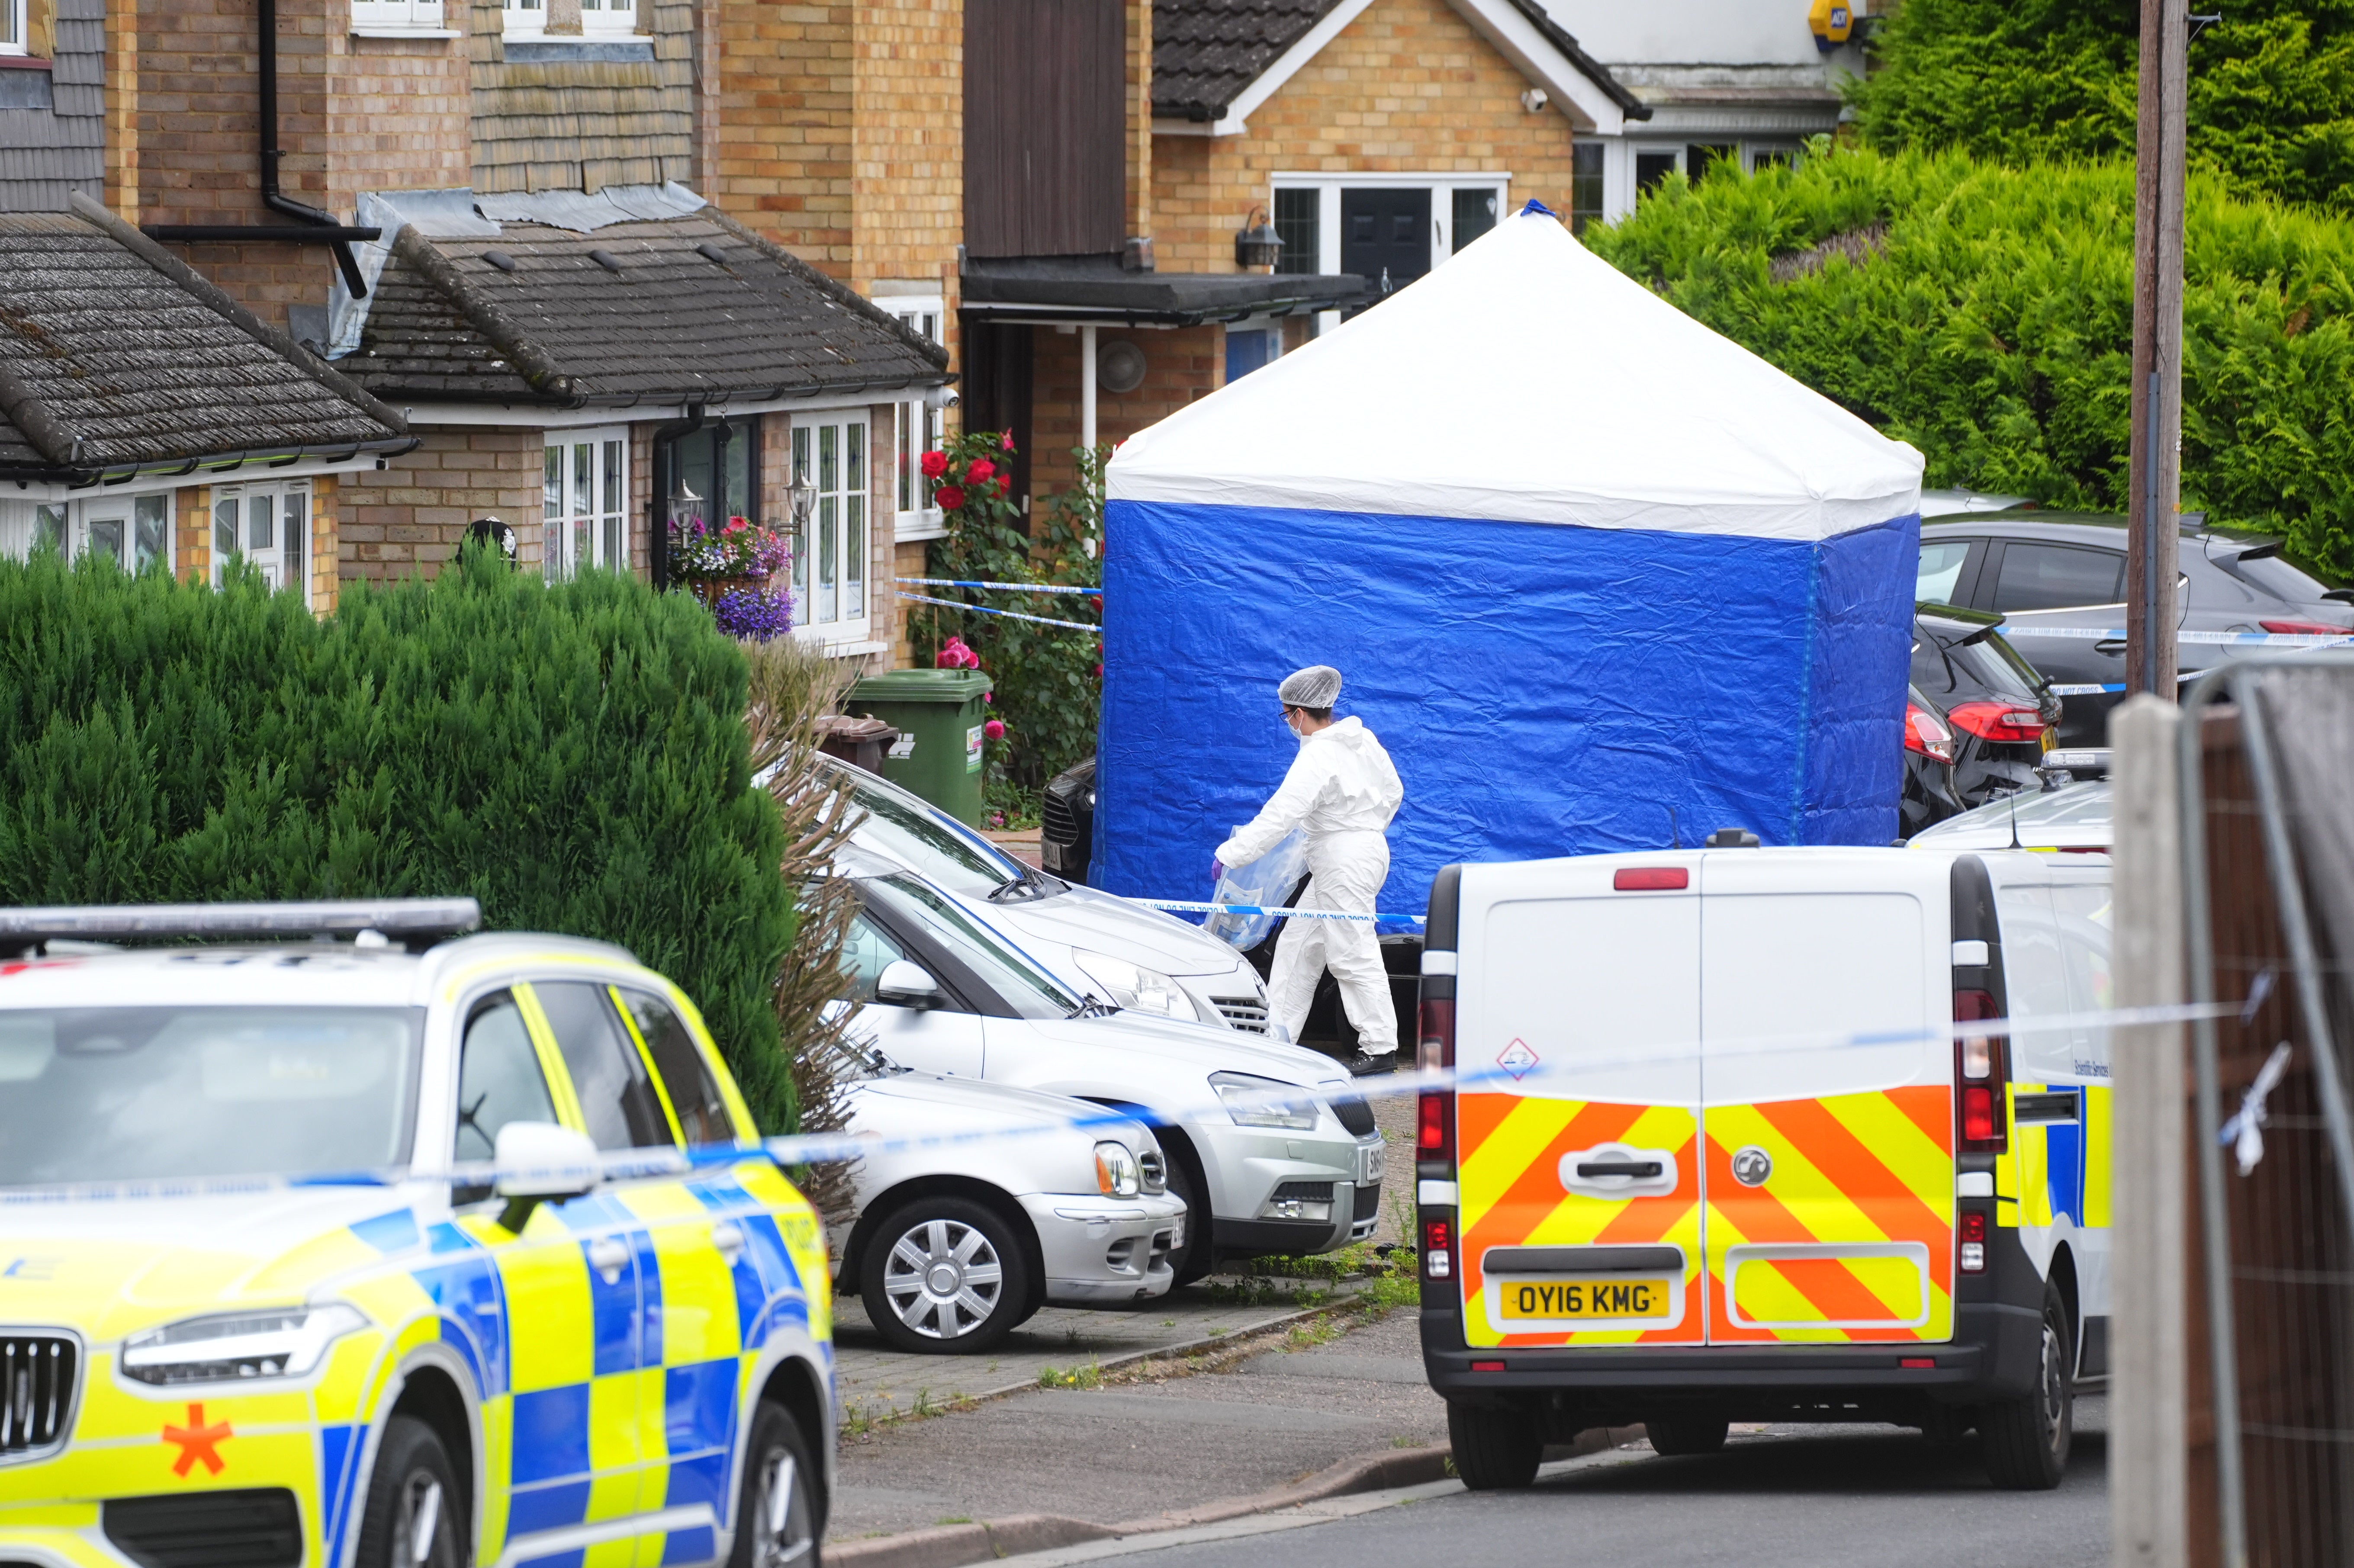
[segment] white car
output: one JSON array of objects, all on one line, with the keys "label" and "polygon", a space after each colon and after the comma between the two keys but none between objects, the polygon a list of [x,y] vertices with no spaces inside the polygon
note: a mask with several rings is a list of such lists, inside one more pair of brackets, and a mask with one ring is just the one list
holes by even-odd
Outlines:
[{"label": "white car", "polygon": [[2042,792],[2021,792],[1999,798],[1928,827],[1907,841],[1907,847],[1949,851],[2017,848],[2065,853],[2105,853],[2113,846],[2111,785],[2105,779],[2082,782]]},{"label": "white car", "polygon": [[916,1073],[875,1052],[848,1092],[848,1131],[890,1140],[854,1168],[857,1214],[830,1232],[838,1291],[861,1297],[875,1328],[897,1348],[922,1352],[978,1352],[991,1349],[1043,1305],[1111,1306],[1162,1296],[1175,1284],[1170,1255],[1184,1240],[1185,1204],[1167,1192],[1163,1154],[1149,1128],[1133,1119],[1108,1121],[1102,1107],[976,1080]]},{"label": "white car", "polygon": [[849,777],[863,820],[852,833],[854,845],[919,874],[1034,958],[1075,993],[1100,996],[1124,1010],[1264,1034],[1267,1027],[1266,991],[1258,973],[1235,949],[1185,921],[1093,888],[1062,880],[1015,860],[991,842],[915,795],[851,764],[834,762]]},{"label": "white car", "polygon": [[1329,1058],[1304,1048],[1235,1032],[1218,1033],[1083,998],[930,883],[850,848],[834,868],[858,880],[863,903],[843,957],[865,1006],[854,1026],[896,1062],[921,1072],[987,1080],[1129,1109],[1153,1127],[1168,1160],[1167,1181],[1189,1210],[1183,1242],[1171,1255],[1179,1284],[1206,1274],[1217,1256],[1319,1254],[1370,1235],[1377,1224],[1384,1146],[1371,1108]]}]

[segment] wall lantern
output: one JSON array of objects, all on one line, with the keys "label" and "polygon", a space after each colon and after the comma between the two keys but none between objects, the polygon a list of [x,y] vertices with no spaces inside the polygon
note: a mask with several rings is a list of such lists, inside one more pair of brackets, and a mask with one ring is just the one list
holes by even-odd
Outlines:
[{"label": "wall lantern", "polygon": [[[1267,219],[1267,210],[1262,207],[1255,207],[1246,219],[1246,225],[1235,237],[1235,260],[1238,267],[1246,270],[1260,268],[1273,269],[1277,264],[1283,243],[1276,230]],[[1255,227],[1251,223],[1252,217],[1259,220]]]}]

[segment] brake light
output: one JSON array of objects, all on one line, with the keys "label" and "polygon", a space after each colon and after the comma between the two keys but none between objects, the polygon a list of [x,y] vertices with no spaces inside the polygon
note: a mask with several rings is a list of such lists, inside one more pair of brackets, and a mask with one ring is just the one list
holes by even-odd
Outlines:
[{"label": "brake light", "polygon": [[2258,622],[2264,631],[2271,633],[2291,635],[2349,636],[2348,628],[2316,621],[2290,620],[2267,620]]},{"label": "brake light", "polygon": [[1983,1273],[1986,1267],[1987,1214],[1981,1210],[1964,1210],[1959,1216],[1959,1266],[1962,1273]]},{"label": "brake light", "polygon": [[[1956,1040],[1956,1078],[1959,1116],[1960,1150],[1965,1152],[1999,1154],[2007,1150],[2007,1065],[2003,1040],[1992,1034],[1964,1034]],[[1954,993],[1953,1009],[1956,1024],[1997,1017],[1992,994],[1983,990],[1957,989]]]},{"label": "brake light", "polygon": [[1935,715],[1916,705],[1908,704],[1905,718],[1904,745],[1906,750],[1929,757],[1950,765],[1954,760],[1951,732]]},{"label": "brake light", "polygon": [[1435,1280],[1444,1280],[1452,1277],[1452,1251],[1451,1223],[1444,1219],[1426,1220],[1423,1226],[1423,1265],[1426,1277]]},{"label": "brake light", "polygon": [[[1418,1161],[1437,1161],[1451,1165],[1453,1159],[1454,1094],[1450,1091],[1426,1090],[1420,1094],[1417,1108],[1416,1155]],[[1454,1044],[1455,1002],[1447,999],[1432,999],[1421,1002],[1417,1066],[1426,1071],[1454,1066]]]},{"label": "brake light", "polygon": [[1986,740],[1999,743],[2034,743],[2042,740],[2045,723],[2041,709],[2002,702],[1982,701],[1958,705],[1948,711],[1946,717],[1954,726]]},{"label": "brake light", "polygon": [[1614,875],[1614,891],[1633,891],[1685,890],[1689,885],[1689,870],[1685,867],[1630,867],[1618,869]]}]

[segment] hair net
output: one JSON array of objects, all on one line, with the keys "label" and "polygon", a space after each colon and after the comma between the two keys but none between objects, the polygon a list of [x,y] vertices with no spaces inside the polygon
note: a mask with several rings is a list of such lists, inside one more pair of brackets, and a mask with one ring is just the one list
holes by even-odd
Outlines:
[{"label": "hair net", "polygon": [[1316,665],[1297,671],[1283,681],[1278,688],[1278,700],[1287,706],[1328,710],[1333,705],[1342,683],[1341,673],[1331,666]]}]

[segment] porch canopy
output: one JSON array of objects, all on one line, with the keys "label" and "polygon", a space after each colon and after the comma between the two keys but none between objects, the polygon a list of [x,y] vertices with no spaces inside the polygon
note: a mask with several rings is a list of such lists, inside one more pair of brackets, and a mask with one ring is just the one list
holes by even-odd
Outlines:
[{"label": "porch canopy", "polygon": [[1275,789],[1295,750],[1278,719],[1275,686],[1293,668],[1328,662],[1345,675],[1340,712],[1360,715],[1390,750],[1405,786],[1383,909],[1418,913],[1442,864],[1686,845],[1723,826],[1752,830],[1766,843],[1886,843],[1896,825],[1923,460],[1594,257],[1542,208],[1509,219],[1440,268],[1324,337],[1137,434],[1108,465],[1103,701],[1092,881],[1124,895],[1203,897],[1213,849]]}]

